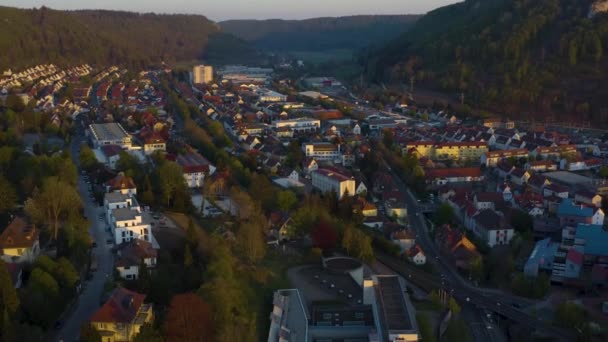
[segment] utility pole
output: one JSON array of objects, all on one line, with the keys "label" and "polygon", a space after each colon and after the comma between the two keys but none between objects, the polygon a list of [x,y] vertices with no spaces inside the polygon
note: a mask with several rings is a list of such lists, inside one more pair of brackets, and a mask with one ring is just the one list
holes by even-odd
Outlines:
[{"label": "utility pole", "polygon": [[465,95],[464,92],[461,92],[460,95],[460,99],[461,105],[465,105],[464,104]]}]

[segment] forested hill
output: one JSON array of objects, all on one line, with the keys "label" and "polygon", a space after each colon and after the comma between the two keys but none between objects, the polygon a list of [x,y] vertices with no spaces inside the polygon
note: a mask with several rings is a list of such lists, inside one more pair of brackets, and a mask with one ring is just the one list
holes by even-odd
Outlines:
[{"label": "forested hill", "polygon": [[300,20],[232,20],[219,23],[225,31],[252,43],[257,47],[272,50],[309,51],[316,51],[330,49],[357,49],[376,44],[381,44],[394,38],[404,31],[420,17],[416,15],[370,15],[368,16],[354,16],[331,18],[331,17]]},{"label": "forested hill", "polygon": [[251,51],[244,41],[222,34],[219,26],[201,15],[166,15],[146,14],[112,11],[59,11],[46,8],[34,9],[19,9],[0,6],[0,69],[30,66],[36,63],[45,63],[49,62],[61,64],[89,63],[94,64],[123,64],[135,67],[143,67],[163,60],[168,62],[206,58],[206,53],[214,47],[209,45],[209,38],[217,35],[219,39],[211,39],[211,43],[219,45],[221,49],[226,50],[225,44],[235,51]]},{"label": "forested hill", "polygon": [[[464,91],[468,104],[481,106],[512,117],[535,115],[540,119],[548,116],[566,120],[588,120],[598,123],[608,123],[608,88],[604,86],[608,75],[608,14],[602,12],[608,1],[576,0],[469,0],[432,11],[415,23],[408,33],[392,41],[383,48],[361,57],[370,78],[385,82],[402,82],[414,77],[416,85],[455,94]],[[591,4],[601,12],[590,13]]]}]

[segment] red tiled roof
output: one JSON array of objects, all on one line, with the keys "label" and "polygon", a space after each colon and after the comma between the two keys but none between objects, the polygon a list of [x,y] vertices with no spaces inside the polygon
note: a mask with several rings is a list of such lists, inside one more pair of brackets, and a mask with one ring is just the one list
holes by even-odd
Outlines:
[{"label": "red tiled roof", "polygon": [[110,180],[106,183],[110,188],[110,190],[136,189],[136,186],[132,178],[125,175],[124,173],[120,172],[116,177]]},{"label": "red tiled roof", "polygon": [[443,178],[458,177],[481,177],[482,173],[480,168],[446,168],[442,169],[434,169],[426,170],[425,175],[427,179]]},{"label": "red tiled roof", "polygon": [[14,218],[10,224],[6,227],[0,236],[0,248],[31,248],[38,238],[39,233],[37,229],[25,219],[19,216]]},{"label": "red tiled roof", "polygon": [[572,248],[568,251],[566,259],[577,265],[582,265],[583,261],[583,254],[575,249],[573,248]]},{"label": "red tiled roof", "polygon": [[146,296],[142,294],[120,287],[114,290],[109,300],[99,309],[93,315],[90,320],[92,322],[123,323],[131,323],[135,318],[139,309],[143,303]]}]

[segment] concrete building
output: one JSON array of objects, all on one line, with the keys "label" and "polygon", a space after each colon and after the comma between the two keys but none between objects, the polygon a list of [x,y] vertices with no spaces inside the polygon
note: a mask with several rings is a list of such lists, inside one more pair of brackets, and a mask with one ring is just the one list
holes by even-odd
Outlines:
[{"label": "concrete building", "polygon": [[129,208],[119,208],[117,209],[113,209],[111,213],[111,222],[110,226],[115,240],[116,245],[136,239],[141,239],[145,241],[152,242],[152,235],[150,223],[144,222],[142,213],[140,211]]},{"label": "concrete building", "polygon": [[412,304],[407,296],[403,282],[398,276],[390,275],[381,276],[375,275],[370,279],[365,279],[363,287],[363,303],[367,305],[372,305],[373,311],[378,323],[378,340],[391,342],[396,341],[412,342],[419,341],[418,329],[415,317],[415,311]]},{"label": "concrete building", "polygon": [[340,198],[347,194],[351,196],[355,195],[355,181],[353,177],[350,177],[333,169],[321,168],[312,172],[312,186],[323,193],[334,191],[337,195]]},{"label": "concrete building", "polygon": [[311,132],[320,129],[320,120],[316,119],[302,117],[300,118],[291,119],[285,120],[278,120],[273,122],[272,124],[275,129],[279,130],[286,127],[296,132]]},{"label": "concrete building", "polygon": [[193,83],[196,84],[207,84],[212,82],[213,80],[213,67],[208,65],[198,65],[193,67]]},{"label": "concrete building", "polygon": [[321,142],[315,143],[305,143],[302,145],[302,149],[305,154],[306,158],[312,158],[318,161],[332,161],[341,159],[341,152],[339,146],[331,143]]},{"label": "concrete building", "polygon": [[93,124],[89,125],[90,133],[95,147],[99,148],[106,145],[117,145],[124,149],[131,149],[132,145],[132,139],[120,123],[105,123],[103,124]]}]

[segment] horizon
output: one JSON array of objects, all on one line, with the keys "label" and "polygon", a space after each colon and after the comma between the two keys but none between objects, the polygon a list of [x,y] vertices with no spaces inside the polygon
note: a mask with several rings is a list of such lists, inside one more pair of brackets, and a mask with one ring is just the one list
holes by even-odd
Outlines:
[{"label": "horizon", "polygon": [[[298,2],[285,6],[281,0],[260,0],[253,4],[245,0],[229,0],[218,3],[205,4],[191,0],[176,0],[170,3],[140,0],[133,0],[127,3],[117,0],[106,0],[103,4],[93,3],[89,6],[82,1],[70,0],[7,0],[1,6],[25,9],[39,8],[43,6],[55,10],[106,10],[142,13],[202,15],[215,22],[234,20],[302,20],[326,17],[344,17],[368,15],[421,15],[439,7],[462,1],[460,0],[433,0],[429,1],[411,0],[377,0],[372,3],[366,0],[353,0],[349,2],[348,7],[342,5],[343,0],[311,0]],[[240,11],[233,10],[238,7]]]}]

